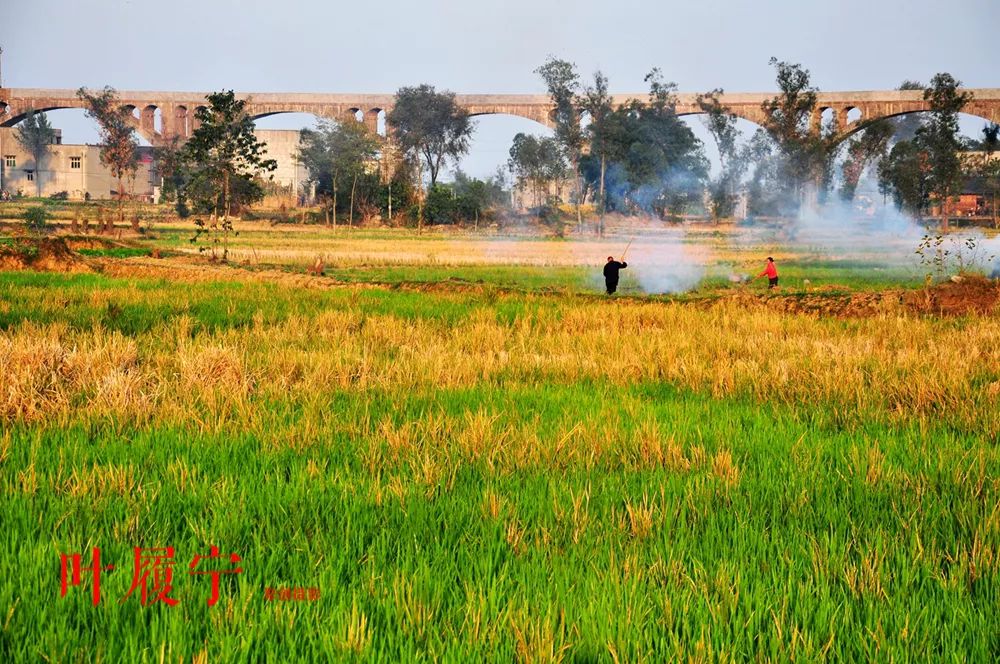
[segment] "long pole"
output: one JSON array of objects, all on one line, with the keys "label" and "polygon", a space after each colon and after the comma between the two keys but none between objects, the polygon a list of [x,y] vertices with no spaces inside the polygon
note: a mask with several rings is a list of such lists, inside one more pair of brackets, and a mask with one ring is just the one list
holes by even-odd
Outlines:
[{"label": "long pole", "polygon": [[634,237],[629,240],[629,241],[626,247],[621,256],[620,260],[624,263],[625,254],[626,256],[627,252],[634,240]]}]

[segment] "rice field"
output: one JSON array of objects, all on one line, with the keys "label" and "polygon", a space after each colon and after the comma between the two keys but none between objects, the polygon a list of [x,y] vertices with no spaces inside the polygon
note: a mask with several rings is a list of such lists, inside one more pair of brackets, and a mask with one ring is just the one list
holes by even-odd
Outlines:
[{"label": "rice field", "polygon": [[[241,269],[184,256],[95,255],[93,273],[0,273],[0,661],[789,661],[995,661],[1000,655],[1000,322],[996,314],[922,315],[891,303],[863,317],[783,311],[756,285],[727,285],[726,272],[756,264],[761,247],[688,240],[705,264],[700,287],[689,295],[649,297],[631,280],[617,300],[598,294],[592,272],[618,239],[588,242],[582,254],[555,240],[528,240],[507,248],[479,240],[319,231],[293,239],[241,233],[236,249],[276,252]],[[839,255],[802,245],[775,248],[791,299],[823,287],[859,291],[917,287],[922,278],[911,264],[883,265],[865,252]],[[174,548],[170,599],[143,604],[135,585],[135,549]],[[86,567],[96,546],[101,557],[100,603],[93,605],[90,571],[61,596],[61,554],[81,553]],[[209,607],[212,581],[189,566],[215,546],[222,556],[198,563],[220,573],[217,603]],[[182,242],[164,231],[146,246],[177,251]],[[327,255],[324,277],[301,274],[318,252]],[[449,260],[427,260],[435,242]]]}]

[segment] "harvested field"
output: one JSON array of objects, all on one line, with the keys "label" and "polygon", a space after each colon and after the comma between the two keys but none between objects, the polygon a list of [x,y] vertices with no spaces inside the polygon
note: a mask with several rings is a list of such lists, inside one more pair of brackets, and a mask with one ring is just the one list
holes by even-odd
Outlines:
[{"label": "harvested field", "polygon": [[[727,279],[737,265],[750,275],[758,253],[707,242],[704,277],[690,292],[649,295],[626,273],[621,296],[604,296],[591,268],[544,240],[536,262],[448,265],[412,257],[397,265],[325,264],[322,275],[306,274],[313,261],[224,263],[177,249],[163,236],[123,244],[50,241],[48,262],[7,267],[0,277],[0,520],[9,536],[0,540],[0,653],[5,661],[109,659],[571,661],[996,659],[1000,612],[1000,321],[996,281],[972,276],[928,286],[898,266],[816,255],[813,249],[778,247],[783,287]],[[170,546],[174,551],[173,606],[129,596],[135,550]],[[92,603],[90,577],[60,597],[60,555],[80,552],[86,565],[95,546],[105,564],[99,605]],[[242,571],[221,576],[218,603],[209,607],[210,579],[188,573],[193,556],[238,554]],[[439,239],[366,239],[371,255],[398,252],[401,240],[422,248]],[[160,252],[162,257],[97,253],[122,250]],[[302,239],[327,246],[322,232]]]}]

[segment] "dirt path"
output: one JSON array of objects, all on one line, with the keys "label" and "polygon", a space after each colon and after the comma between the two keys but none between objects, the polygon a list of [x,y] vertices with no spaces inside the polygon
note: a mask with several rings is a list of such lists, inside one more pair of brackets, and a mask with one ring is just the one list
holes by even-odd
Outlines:
[{"label": "dirt path", "polygon": [[[528,292],[523,290],[451,279],[437,282],[406,282],[389,284],[342,282],[326,277],[274,269],[252,269],[235,264],[212,263],[201,257],[175,255],[165,259],[149,257],[119,258],[84,258],[72,251],[63,240],[45,239],[29,248],[13,249],[9,247],[0,250],[0,270],[17,270],[26,269],[67,272],[100,272],[112,277],[161,279],[185,283],[198,283],[216,281],[246,281],[277,284],[295,288],[312,288],[391,289],[441,293]],[[920,290],[888,289],[882,291],[832,292],[820,290],[794,293],[751,292],[739,289],[721,290],[709,294],[669,299],[695,306],[713,306],[720,302],[730,302],[749,307],[765,307],[776,311],[848,318],[864,318],[882,314],[905,313],[946,316],[994,313],[1000,304],[1000,281],[977,277],[965,277]],[[623,296],[615,300],[649,302],[651,298]],[[575,296],[603,300],[603,295],[576,294]],[[558,290],[529,291],[539,295],[552,294]]]}]

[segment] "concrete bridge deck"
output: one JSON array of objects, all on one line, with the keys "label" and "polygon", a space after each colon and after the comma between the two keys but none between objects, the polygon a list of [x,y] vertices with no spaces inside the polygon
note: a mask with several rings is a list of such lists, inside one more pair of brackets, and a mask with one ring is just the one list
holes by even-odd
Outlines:
[{"label": "concrete bridge deck", "polygon": [[[291,93],[258,92],[237,94],[248,101],[248,111],[254,119],[282,113],[306,113],[333,120],[362,119],[373,131],[378,129],[380,115],[391,110],[394,98],[393,94],[345,93]],[[118,91],[120,100],[134,112],[137,131],[153,144],[173,137],[187,138],[196,126],[193,112],[205,104],[206,92]],[[864,121],[929,110],[921,91],[872,91],[821,92],[817,94],[817,121],[820,113],[829,109],[839,131],[846,136],[861,126]],[[550,127],[552,106],[547,95],[511,94],[457,94],[457,102],[472,115],[504,114],[526,118]],[[29,109],[45,111],[85,106],[72,89],[0,88],[0,126],[8,127],[19,123]],[[774,92],[726,93],[719,99],[735,115],[758,124],[763,121],[762,103],[778,94]],[[963,112],[1000,123],[1000,88],[967,89],[974,96]],[[678,93],[677,111],[681,116],[701,113],[696,101],[697,93]],[[613,95],[614,102],[621,105],[631,99],[646,99],[646,93]]]}]

